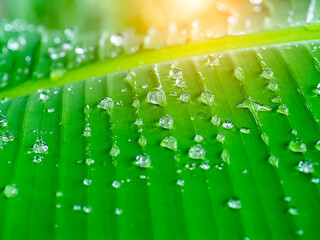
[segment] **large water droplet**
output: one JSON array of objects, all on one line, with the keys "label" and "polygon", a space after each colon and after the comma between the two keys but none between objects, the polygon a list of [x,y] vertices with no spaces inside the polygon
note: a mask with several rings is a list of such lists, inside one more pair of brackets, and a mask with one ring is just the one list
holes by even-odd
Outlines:
[{"label": "large water droplet", "polygon": [[165,137],[161,142],[160,144],[161,146],[169,149],[175,151],[177,151],[177,140],[172,136],[168,136],[170,137]]},{"label": "large water droplet", "polygon": [[8,199],[11,198],[15,198],[13,197],[17,196],[18,192],[18,189],[15,184],[9,184],[11,185],[6,185],[4,189],[4,194]]},{"label": "large water droplet", "polygon": [[105,99],[101,100],[99,104],[98,103],[97,107],[100,108],[107,110],[108,114],[111,116],[113,112],[114,108],[114,103],[112,99],[113,98],[106,97]]},{"label": "large water droplet", "polygon": [[294,152],[299,152],[303,153],[307,151],[306,144],[301,140],[297,138],[297,139],[292,140],[289,144],[289,149]]},{"label": "large water droplet", "polygon": [[154,88],[148,92],[147,97],[148,102],[149,102],[156,105],[165,106],[166,104],[166,95],[164,91],[162,89],[158,88]]},{"label": "large water droplet", "polygon": [[198,144],[193,146],[189,149],[189,157],[193,159],[200,159],[204,160],[205,158],[206,151],[205,150],[202,145]]},{"label": "large water droplet", "polygon": [[43,102],[49,99],[50,98],[49,93],[50,95],[50,90],[48,89],[39,89],[38,92],[40,94],[39,96],[40,98]]},{"label": "large water droplet", "polygon": [[241,207],[241,200],[237,198],[232,198],[228,200],[227,205],[229,208],[234,209],[240,209]]},{"label": "large water droplet", "polygon": [[167,129],[171,129],[173,126],[173,120],[171,116],[170,115],[166,115],[162,117],[161,117],[159,121],[160,125],[164,128]]},{"label": "large water droplet", "polygon": [[209,106],[212,106],[214,102],[214,95],[210,92],[212,91],[206,90],[203,93],[202,91],[200,98],[203,103]]},{"label": "large water droplet", "polygon": [[149,168],[151,165],[151,161],[150,156],[144,153],[139,155],[136,158],[136,162],[135,162],[139,167],[144,168]]}]

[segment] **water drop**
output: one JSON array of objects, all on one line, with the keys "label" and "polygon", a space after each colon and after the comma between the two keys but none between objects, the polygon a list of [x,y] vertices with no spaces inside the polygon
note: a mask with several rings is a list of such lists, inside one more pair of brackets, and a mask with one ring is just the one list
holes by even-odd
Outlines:
[{"label": "water drop", "polygon": [[286,202],[291,202],[291,200],[292,200],[290,196],[285,196],[284,199]]},{"label": "water drop", "polygon": [[4,132],[2,136],[2,140],[3,142],[7,142],[14,141],[14,136],[11,132],[7,131],[5,132]]},{"label": "water drop", "polygon": [[135,99],[132,104],[133,107],[137,109],[141,108],[140,107],[140,101],[137,99]]},{"label": "water drop", "polygon": [[81,211],[81,209],[82,209],[80,205],[74,205],[73,208],[74,211]]},{"label": "water drop", "polygon": [[105,99],[101,100],[99,104],[98,103],[97,107],[100,108],[107,110],[108,114],[111,116],[113,112],[114,107],[114,103],[112,99],[113,98],[106,97]]},{"label": "water drop", "polygon": [[263,70],[262,74],[263,78],[264,78],[268,80],[271,80],[273,78],[274,74],[272,70],[273,69],[268,68],[266,68],[264,69]]},{"label": "water drop", "polygon": [[288,213],[294,216],[298,215],[298,210],[299,209],[295,208],[292,207],[288,209]]},{"label": "water drop", "polygon": [[89,124],[90,123],[86,123],[86,124],[83,135],[85,137],[91,137],[91,128]]},{"label": "water drop", "polygon": [[197,134],[194,139],[195,141],[195,142],[199,143],[203,141],[203,137],[204,136],[200,135]]},{"label": "water drop", "polygon": [[241,200],[237,198],[232,198],[227,201],[227,206],[232,209],[240,209],[241,207]]},{"label": "water drop", "polygon": [[284,104],[282,104],[278,107],[277,111],[278,113],[288,116],[289,115],[289,111],[288,107]]},{"label": "water drop", "polygon": [[294,152],[298,152],[303,153],[307,151],[306,144],[301,140],[297,138],[293,140],[289,143],[289,149]]},{"label": "water drop", "polygon": [[92,180],[87,178],[86,177],[83,181],[83,184],[86,186],[90,186],[92,184]]},{"label": "water drop", "polygon": [[37,155],[35,155],[33,161],[33,162],[37,163],[41,163],[43,159],[43,156]]},{"label": "water drop", "polygon": [[244,71],[241,67],[237,67],[234,69],[234,73],[236,77],[239,81],[243,81],[244,79]]},{"label": "water drop", "polygon": [[273,110],[269,107],[258,102],[254,100],[249,97],[250,98],[245,99],[245,101],[237,106],[237,108],[246,108],[250,110],[253,114],[258,114],[258,112],[264,112]]},{"label": "water drop", "polygon": [[138,142],[141,147],[145,147],[147,143],[147,141],[146,137],[145,137],[142,135],[141,135],[138,140]]},{"label": "water drop", "polygon": [[141,127],[143,125],[143,121],[142,118],[138,117],[135,121],[135,124],[139,127]]},{"label": "water drop", "polygon": [[56,110],[54,108],[50,108],[46,111],[49,113],[52,113]]},{"label": "water drop", "polygon": [[169,115],[164,115],[164,116],[160,118],[159,122],[162,127],[166,129],[171,129],[173,125],[173,120],[171,116]]},{"label": "water drop", "polygon": [[174,67],[172,68],[171,68],[169,72],[169,76],[174,79],[177,79],[182,78],[182,72],[180,68]]},{"label": "water drop", "polygon": [[126,78],[129,84],[133,90],[136,90],[136,75],[135,73],[131,71],[132,72],[129,72],[126,76]]},{"label": "water drop", "polygon": [[34,153],[41,154],[42,154],[48,151],[48,147],[44,141],[43,142],[42,138],[39,138],[35,141],[37,142],[33,145],[33,149]]},{"label": "water drop", "polygon": [[1,114],[0,115],[0,126],[2,127],[6,127],[8,123],[6,116],[5,116]]},{"label": "water drop", "polygon": [[85,164],[89,166],[94,164],[95,163],[94,159],[90,158],[86,158],[85,163]]},{"label": "water drop", "polygon": [[197,144],[193,146],[189,149],[189,157],[193,159],[200,159],[204,160],[206,152],[202,145],[198,144]]},{"label": "water drop", "polygon": [[232,129],[233,128],[233,124],[231,120],[228,120],[224,121],[222,125],[224,127],[222,128],[228,129]]},{"label": "water drop", "polygon": [[115,209],[115,214],[117,215],[121,215],[123,211],[122,209],[118,208]]},{"label": "water drop", "polygon": [[311,181],[313,183],[318,184],[320,182],[320,178],[312,178]]},{"label": "water drop", "polygon": [[209,106],[212,106],[214,102],[214,95],[210,92],[212,91],[206,90],[203,93],[202,91],[200,98],[203,103]]},{"label": "water drop", "polygon": [[315,147],[319,152],[320,150],[320,139],[319,141],[317,141],[316,145],[315,143]]},{"label": "water drop", "polygon": [[17,196],[18,192],[18,189],[15,184],[9,184],[11,185],[6,185],[4,189],[4,194],[8,199],[11,198],[15,198],[13,197]]},{"label": "water drop", "polygon": [[181,101],[185,103],[189,102],[190,100],[190,94],[187,92],[183,92],[182,94],[181,92],[180,99]]},{"label": "water drop", "polygon": [[263,142],[267,145],[269,145],[269,136],[264,132],[261,134],[261,138]]},{"label": "water drop", "polygon": [[225,135],[221,134],[223,133],[218,133],[216,137],[217,141],[223,144],[225,141]]},{"label": "water drop", "polygon": [[267,88],[272,91],[274,92],[278,91],[278,85],[275,81],[271,81],[270,83],[269,81]]},{"label": "water drop", "polygon": [[320,83],[319,83],[314,91],[314,93],[320,96]]},{"label": "water drop", "polygon": [[228,164],[229,166],[230,162],[230,155],[228,151],[229,150],[223,149],[222,154],[221,152],[221,157],[223,161],[224,162]]},{"label": "water drop", "polygon": [[216,115],[214,115],[211,120],[211,123],[212,121],[213,125],[218,126],[220,126],[221,122],[221,119]]},{"label": "water drop", "polygon": [[181,78],[177,79],[176,79],[175,83],[178,88],[185,88],[186,84],[186,82]]},{"label": "water drop", "polygon": [[184,185],[184,180],[182,179],[178,179],[176,183],[178,186],[183,187]]},{"label": "water drop", "polygon": [[92,211],[92,207],[88,205],[87,206],[83,206],[83,212],[86,213],[90,213]]},{"label": "water drop", "polygon": [[281,103],[281,99],[280,96],[278,96],[272,99],[271,100],[272,103]]},{"label": "water drop", "polygon": [[208,64],[210,67],[214,67],[219,65],[219,60],[218,56],[215,55],[215,54],[212,54],[208,55]]},{"label": "water drop", "polygon": [[120,188],[121,184],[121,183],[117,181],[113,181],[112,186],[117,189]]},{"label": "water drop", "polygon": [[139,167],[144,168],[149,168],[151,165],[151,161],[150,156],[144,153],[139,155],[136,158],[136,162],[135,162]]},{"label": "water drop", "polygon": [[310,160],[306,160],[304,161],[300,161],[297,167],[297,170],[304,173],[308,174],[309,173],[313,173],[314,169],[314,165],[312,161]]},{"label": "water drop", "polygon": [[166,104],[166,95],[164,91],[162,89],[158,88],[155,88],[148,92],[147,97],[148,102],[149,102],[156,105],[165,106]]},{"label": "water drop", "polygon": [[241,127],[239,131],[242,133],[246,134],[250,134],[250,129],[248,128],[242,127],[242,129]]},{"label": "water drop", "polygon": [[271,164],[273,166],[278,168],[279,167],[278,162],[279,164],[279,159],[275,156],[274,155],[270,155],[268,159],[269,164]]},{"label": "water drop", "polygon": [[177,140],[172,136],[168,136],[170,137],[165,137],[161,142],[160,144],[161,146],[169,149],[175,151],[177,151],[177,146],[178,148]]},{"label": "water drop", "polygon": [[209,170],[210,168],[209,160],[206,160],[202,162],[200,166],[201,169],[204,170]]},{"label": "water drop", "polygon": [[115,144],[113,144],[111,149],[109,153],[110,153],[111,157],[116,157],[120,154],[120,150],[118,146]]},{"label": "water drop", "polygon": [[49,99],[49,95],[50,91],[49,89],[39,89],[38,92],[39,93],[41,94],[39,96],[40,98],[43,102]]}]

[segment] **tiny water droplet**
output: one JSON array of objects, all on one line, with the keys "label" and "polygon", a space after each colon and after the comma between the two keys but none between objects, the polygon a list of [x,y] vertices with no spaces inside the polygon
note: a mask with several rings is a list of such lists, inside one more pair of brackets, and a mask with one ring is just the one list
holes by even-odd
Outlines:
[{"label": "tiny water droplet", "polygon": [[317,141],[316,145],[315,143],[315,147],[319,152],[320,150],[320,139],[319,141]]},{"label": "tiny water droplet", "polygon": [[162,127],[166,129],[171,129],[173,126],[173,120],[171,116],[167,114],[165,115],[164,116],[160,118],[159,122]]},{"label": "tiny water droplet", "polygon": [[109,152],[112,157],[116,157],[120,154],[120,150],[118,146],[115,144],[113,144],[111,149],[110,152]]},{"label": "tiny water droplet", "polygon": [[184,180],[182,179],[178,179],[176,183],[178,186],[183,187],[184,185]]},{"label": "tiny water droplet", "polygon": [[210,67],[214,67],[219,65],[219,60],[218,56],[217,56],[214,54],[209,54],[208,57],[208,64]]},{"label": "tiny water droplet", "polygon": [[43,102],[49,99],[49,95],[50,91],[49,89],[40,89],[39,88],[38,93],[40,93],[40,97],[39,95],[40,98]]},{"label": "tiny water droplet", "polygon": [[241,207],[241,200],[237,198],[232,198],[227,201],[227,206],[232,209],[240,209]]},{"label": "tiny water droplet", "polygon": [[87,186],[90,186],[92,184],[92,180],[87,178],[86,177],[83,181],[83,184]]},{"label": "tiny water droplet", "polygon": [[222,128],[228,129],[232,129],[233,128],[233,124],[231,120],[228,120],[224,121],[222,125],[224,127]]},{"label": "tiny water droplet", "polygon": [[117,215],[121,215],[123,212],[123,210],[119,208],[115,208],[115,214]]},{"label": "tiny water droplet", "polygon": [[136,126],[141,127],[143,125],[143,121],[142,118],[138,117],[135,121],[135,125],[138,125]]},{"label": "tiny water droplet", "polygon": [[83,212],[86,213],[90,213],[92,211],[92,207],[88,205],[87,206],[83,206]]},{"label": "tiny water droplet", "polygon": [[242,129],[241,127],[239,131],[242,133],[246,134],[250,134],[250,129],[248,128],[242,127]]},{"label": "tiny water droplet", "polygon": [[150,156],[145,153],[144,153],[142,154],[141,154],[136,157],[136,161],[135,163],[141,168],[149,168],[151,165],[151,161]]},{"label": "tiny water droplet", "polygon": [[204,160],[205,158],[206,151],[205,150],[202,145],[198,144],[197,144],[193,146],[189,149],[189,157],[193,159],[200,159]]},{"label": "tiny water droplet", "polygon": [[185,88],[186,84],[186,83],[183,78],[178,78],[180,79],[176,79],[175,82],[176,86],[179,88]]},{"label": "tiny water droplet", "polygon": [[161,146],[169,149],[175,151],[177,151],[177,140],[172,136],[168,136],[170,137],[165,137],[161,142],[160,144]]},{"label": "tiny water droplet", "polygon": [[236,67],[234,70],[234,74],[236,78],[240,81],[243,81],[244,79],[244,70],[240,67]]},{"label": "tiny water droplet", "polygon": [[200,166],[201,169],[204,170],[209,170],[210,168],[209,160],[206,160],[202,162]]},{"label": "tiny water droplet", "polygon": [[185,103],[189,102],[190,100],[190,94],[187,92],[183,92],[182,94],[181,92],[180,99],[181,101]]},{"label": "tiny water droplet", "polygon": [[277,83],[275,81],[271,81],[270,83],[269,81],[267,88],[272,91],[274,92],[278,91],[278,87],[279,88]]},{"label": "tiny water droplet", "polygon": [[200,135],[197,134],[194,139],[195,141],[195,142],[199,143],[203,141],[203,137],[204,136]]},{"label": "tiny water droplet", "polygon": [[278,96],[272,99],[271,100],[272,103],[281,103],[281,99],[280,96]]},{"label": "tiny water droplet", "polygon": [[99,108],[105,109],[108,113],[111,116],[113,112],[114,107],[114,103],[112,99],[113,98],[106,97],[105,99],[101,100],[99,104],[96,106]]},{"label": "tiny water droplet", "polygon": [[320,182],[320,178],[312,178],[311,181],[313,183],[318,184]]},{"label": "tiny water droplet", "polygon": [[261,138],[263,142],[267,145],[269,145],[269,136],[264,132],[261,134]]},{"label": "tiny water droplet", "polygon": [[37,155],[35,155],[33,161],[33,162],[37,163],[41,163],[43,159],[43,156]]},{"label": "tiny water droplet", "polygon": [[297,138],[293,140],[289,143],[289,149],[294,152],[298,152],[303,153],[307,151],[306,144],[301,140]]},{"label": "tiny water droplet", "polygon": [[158,88],[154,88],[148,92],[147,97],[148,102],[156,105],[165,106],[166,104],[166,95],[164,91],[162,89]]},{"label": "tiny water droplet", "polygon": [[203,103],[209,106],[212,106],[214,102],[214,95],[210,92],[212,91],[206,90],[203,93],[202,91],[200,98]]},{"label": "tiny water droplet", "polygon": [[13,198],[16,196],[17,196],[18,192],[18,189],[15,184],[9,184],[11,185],[6,185],[4,189],[4,194],[8,199]]},{"label": "tiny water droplet", "polygon": [[141,135],[138,140],[138,142],[141,147],[145,147],[147,143],[147,141],[146,137],[145,137],[142,135]]},{"label": "tiny water droplet", "polygon": [[285,196],[284,199],[286,202],[291,202],[291,200],[292,200],[290,196]]},{"label": "tiny water droplet", "polygon": [[81,209],[82,209],[80,205],[74,205],[73,208],[74,211],[81,211]]},{"label": "tiny water droplet", "polygon": [[136,90],[136,74],[134,72],[130,71],[126,76],[126,78],[129,84],[133,90]]},{"label": "tiny water droplet", "polygon": [[35,141],[37,142],[33,145],[33,149],[34,153],[41,154],[42,154],[48,151],[48,147],[44,141],[43,142],[42,138],[39,138]]},{"label": "tiny water droplet", "polygon": [[221,134],[223,133],[218,133],[216,137],[217,141],[223,144],[225,141],[225,135]]},{"label": "tiny water droplet", "polygon": [[279,167],[278,162],[279,164],[279,159],[275,156],[274,155],[270,155],[268,159],[269,164],[271,164],[273,166],[278,168]]},{"label": "tiny water droplet", "polygon": [[14,136],[11,132],[7,131],[5,132],[4,132],[2,136],[2,140],[3,142],[7,142],[14,141]]},{"label": "tiny water droplet", "polygon": [[298,210],[299,209],[295,208],[292,207],[288,209],[288,213],[294,216],[298,215]]},{"label": "tiny water droplet", "polygon": [[264,68],[262,74],[263,78],[265,78],[267,80],[271,80],[273,78],[274,74],[272,70],[273,69],[268,68]]},{"label": "tiny water droplet", "polygon": [[141,108],[140,107],[140,101],[137,99],[135,99],[132,104],[133,107],[137,109]]},{"label": "tiny water droplet", "polygon": [[214,115],[211,120],[211,123],[212,121],[213,125],[218,126],[220,126],[221,122],[221,119],[216,115]]},{"label": "tiny water droplet", "polygon": [[304,173],[308,174],[309,173],[313,173],[314,169],[314,165],[312,161],[310,160],[306,160],[304,161],[300,161],[297,167],[297,170]]},{"label": "tiny water droplet", "polygon": [[0,115],[0,126],[2,127],[6,127],[8,123],[6,116],[5,116],[1,114]]},{"label": "tiny water droplet", "polygon": [[121,183],[117,181],[113,181],[112,185],[114,189],[115,188],[117,189],[120,188],[121,184]]},{"label": "tiny water droplet", "polygon": [[172,68],[171,68],[169,72],[169,76],[174,79],[177,79],[182,78],[182,72],[180,68],[174,67]]},{"label": "tiny water droplet", "polygon": [[228,164],[229,166],[230,164],[230,155],[228,151],[229,150],[223,149],[222,153],[221,154],[222,161]]},{"label": "tiny water droplet", "polygon": [[284,104],[282,104],[278,107],[277,111],[278,113],[288,116],[289,115],[289,111],[288,107]]}]

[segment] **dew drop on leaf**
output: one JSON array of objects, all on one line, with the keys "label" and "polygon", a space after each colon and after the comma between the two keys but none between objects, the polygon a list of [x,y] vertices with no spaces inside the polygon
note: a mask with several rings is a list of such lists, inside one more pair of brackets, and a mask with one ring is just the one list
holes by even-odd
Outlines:
[{"label": "dew drop on leaf", "polygon": [[9,184],[11,185],[6,185],[4,189],[4,194],[8,199],[13,198],[16,196],[17,196],[18,192],[18,189],[15,184]]},{"label": "dew drop on leaf", "polygon": [[43,158],[43,156],[39,155],[35,155],[33,161],[33,162],[37,163],[37,164],[42,162]]},{"label": "dew drop on leaf", "polygon": [[1,114],[0,115],[0,126],[2,127],[6,127],[8,123],[6,116],[5,116]]},{"label": "dew drop on leaf", "polygon": [[277,111],[278,113],[288,116],[289,115],[289,111],[288,107],[284,104],[282,104],[278,107]]},{"label": "dew drop on leaf", "polygon": [[227,206],[232,209],[240,209],[241,207],[241,200],[237,198],[232,198],[227,201]]},{"label": "dew drop on leaf", "polygon": [[181,101],[185,103],[189,102],[190,100],[190,94],[187,92],[183,92],[182,94],[181,92],[180,99]]},{"label": "dew drop on leaf", "polygon": [[147,140],[145,136],[141,135],[138,140],[138,142],[141,147],[145,147],[147,143]]},{"label": "dew drop on leaf", "polygon": [[239,131],[242,133],[246,134],[250,134],[250,129],[248,128],[242,127],[242,129],[241,127]]},{"label": "dew drop on leaf", "polygon": [[224,127],[222,128],[228,129],[232,129],[233,128],[233,124],[231,120],[228,120],[224,121],[222,125]]},{"label": "dew drop on leaf", "polygon": [[174,67],[172,68],[171,68],[169,72],[169,76],[174,79],[177,79],[182,78],[182,72],[180,68]]},{"label": "dew drop on leaf", "polygon": [[165,116],[164,114],[164,116],[160,118],[159,123],[160,124],[162,128],[167,129],[171,129],[173,126],[173,120],[171,116],[166,114]]},{"label": "dew drop on leaf", "polygon": [[48,147],[44,141],[43,142],[42,138],[39,138],[35,141],[37,142],[33,145],[33,149],[34,153],[41,154],[42,154],[48,151]]},{"label": "dew drop on leaf", "polygon": [[153,88],[155,89],[150,90],[147,95],[147,100],[148,102],[156,105],[165,106],[166,104],[166,95],[164,91],[162,89],[158,88]]},{"label": "dew drop on leaf", "polygon": [[291,215],[295,216],[298,215],[298,210],[299,209],[295,208],[292,207],[288,209],[288,213]]},{"label": "dew drop on leaf", "polygon": [[137,99],[135,99],[132,104],[133,107],[137,109],[141,108],[140,107],[140,101]]},{"label": "dew drop on leaf", "polygon": [[222,161],[228,164],[229,166],[230,162],[230,155],[228,151],[229,150],[223,149],[222,154],[221,152],[221,157]]},{"label": "dew drop on leaf", "polygon": [[11,132],[7,131],[5,131],[2,135],[2,140],[3,142],[7,142],[14,141],[14,136]]},{"label": "dew drop on leaf", "polygon": [[275,81],[271,81],[270,83],[269,81],[267,88],[272,91],[274,92],[278,91],[278,87],[279,88],[277,83]]},{"label": "dew drop on leaf", "polygon": [[303,153],[307,151],[306,144],[301,140],[297,138],[293,140],[289,143],[289,149],[293,152],[298,152]]},{"label": "dew drop on leaf", "polygon": [[214,95],[210,92],[212,91],[206,90],[203,93],[202,91],[200,98],[203,103],[209,106],[212,106],[214,102]]},{"label": "dew drop on leaf", "polygon": [[211,122],[212,122],[214,126],[220,126],[221,122],[221,119],[216,115],[214,115],[211,120]]},{"label": "dew drop on leaf", "polygon": [[201,169],[204,170],[209,170],[210,168],[209,160],[206,160],[202,162],[200,166]]},{"label": "dew drop on leaf", "polygon": [[170,137],[165,137],[161,142],[160,144],[161,146],[169,149],[175,151],[177,151],[177,146],[178,148],[177,140],[172,136],[168,136]]},{"label": "dew drop on leaf", "polygon": [[112,99],[113,98],[106,97],[105,99],[101,100],[99,104],[96,106],[99,108],[105,109],[111,117],[114,107],[114,103]]},{"label": "dew drop on leaf", "polygon": [[279,159],[275,156],[274,155],[270,155],[268,159],[269,164],[273,166],[278,168],[279,167],[278,162],[279,164]]},{"label": "dew drop on leaf", "polygon": [[319,152],[320,150],[320,139],[319,141],[317,141],[316,145],[315,143],[315,147]]},{"label": "dew drop on leaf", "polygon": [[225,141],[225,135],[221,134],[223,133],[218,133],[216,137],[217,141],[223,144]]},{"label": "dew drop on leaf", "polygon": [[142,154],[141,154],[136,157],[136,161],[135,163],[141,168],[149,168],[151,165],[151,161],[150,156],[145,153],[144,153]]},{"label": "dew drop on leaf", "polygon": [[278,96],[272,99],[271,100],[272,103],[281,103],[281,99],[280,96]]},{"label": "dew drop on leaf", "polygon": [[83,181],[83,184],[86,186],[90,186],[92,184],[92,180],[87,178],[86,177]]},{"label": "dew drop on leaf", "polygon": [[313,173],[314,169],[314,165],[312,161],[310,160],[306,160],[304,161],[300,161],[297,167],[297,170],[303,173],[309,174],[307,173]]},{"label": "dew drop on leaf", "polygon": [[112,187],[117,189],[120,188],[121,184],[121,183],[117,181],[113,181],[112,186]]},{"label": "dew drop on leaf", "polygon": [[273,69],[268,68],[264,68],[266,69],[263,69],[262,76],[264,78],[267,80],[271,80],[273,78],[274,74],[272,70]]},{"label": "dew drop on leaf", "polygon": [[132,90],[136,90],[136,74],[134,72],[130,71],[126,76],[126,78],[128,82],[132,89]]},{"label": "dew drop on leaf", "polygon": [[203,137],[204,136],[200,135],[197,134],[194,139],[195,141],[195,142],[199,143],[203,141]]},{"label": "dew drop on leaf", "polygon": [[111,149],[109,153],[110,153],[111,157],[116,157],[120,154],[120,150],[118,146],[115,144],[113,144]]},{"label": "dew drop on leaf", "polygon": [[240,81],[243,81],[244,79],[244,70],[240,67],[236,67],[234,70],[234,74],[236,78]]},{"label": "dew drop on leaf", "polygon": [[119,208],[115,208],[115,211],[114,211],[116,215],[121,215],[123,212],[123,210]]},{"label": "dew drop on leaf", "polygon": [[136,126],[141,127],[143,125],[143,121],[142,118],[138,117],[135,121],[135,125],[138,125]]},{"label": "dew drop on leaf", "polygon": [[215,54],[212,54],[208,55],[208,64],[210,67],[214,67],[219,65],[219,60],[218,56],[215,55]]},{"label": "dew drop on leaf", "polygon": [[182,179],[178,179],[176,183],[178,186],[183,187],[184,185],[184,180]]},{"label": "dew drop on leaf", "polygon": [[193,159],[200,159],[204,160],[205,158],[206,151],[205,150],[202,145],[198,144],[197,144],[193,146],[189,149],[189,157]]}]

